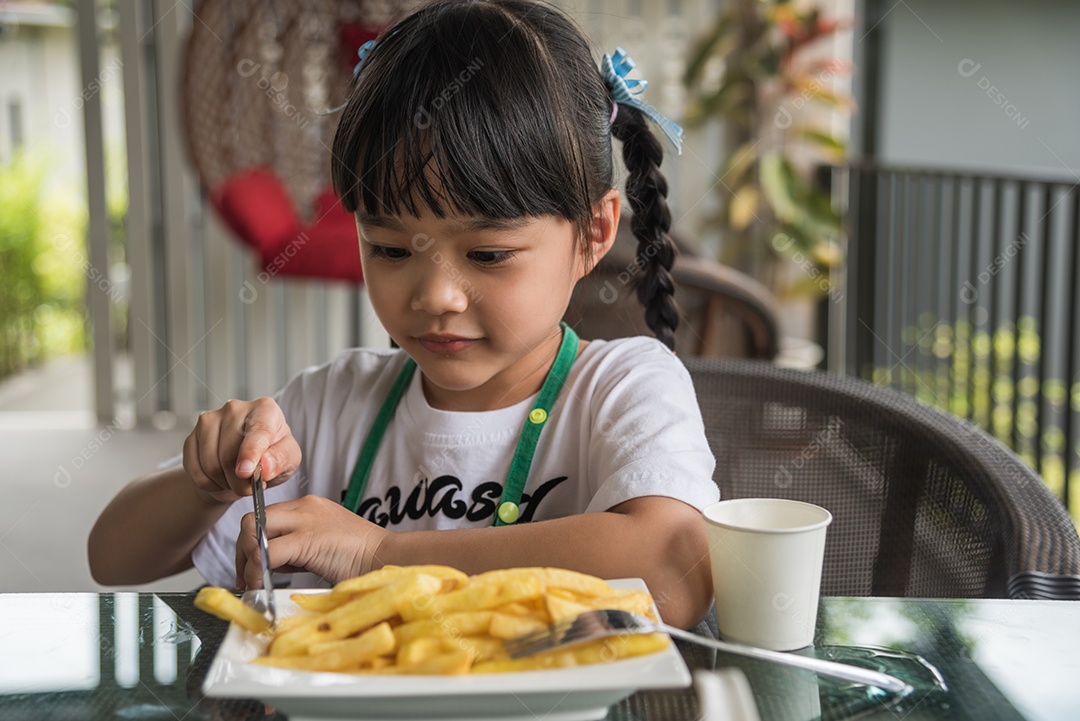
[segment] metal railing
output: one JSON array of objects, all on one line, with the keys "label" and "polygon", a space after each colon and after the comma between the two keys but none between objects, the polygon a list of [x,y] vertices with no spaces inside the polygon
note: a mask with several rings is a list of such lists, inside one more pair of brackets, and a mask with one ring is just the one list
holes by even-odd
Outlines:
[{"label": "metal railing", "polygon": [[1080,253],[1080,179],[1018,176],[859,164],[838,170],[836,180],[847,192],[846,228],[849,234],[848,297],[845,366],[849,372],[911,393],[920,399],[972,421],[994,434],[1035,468],[1077,517],[1080,513],[1080,333]]}]

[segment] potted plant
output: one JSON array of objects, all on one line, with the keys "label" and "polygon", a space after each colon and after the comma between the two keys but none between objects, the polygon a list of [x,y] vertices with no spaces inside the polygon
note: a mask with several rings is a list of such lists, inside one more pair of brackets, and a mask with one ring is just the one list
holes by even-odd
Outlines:
[{"label": "potted plant", "polygon": [[714,119],[723,119],[725,156],[719,172],[720,212],[707,221],[721,228],[721,261],[754,275],[784,301],[800,298],[814,300],[838,292],[830,281],[830,271],[841,266],[840,219],[832,204],[828,189],[814,182],[815,169],[842,161],[846,153],[845,142],[827,127],[835,112],[847,113],[853,107],[850,98],[833,90],[833,80],[848,71],[848,64],[833,57],[821,57],[820,43],[844,26],[826,16],[818,7],[798,8],[786,0],[732,0],[727,9],[693,47],[684,79],[692,95],[686,123],[692,127]]}]

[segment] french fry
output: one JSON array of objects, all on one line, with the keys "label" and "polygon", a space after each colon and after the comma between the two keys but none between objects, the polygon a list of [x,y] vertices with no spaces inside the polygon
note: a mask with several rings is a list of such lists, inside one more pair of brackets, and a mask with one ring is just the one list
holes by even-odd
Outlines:
[{"label": "french fry", "polygon": [[275,634],[281,634],[295,629],[312,622],[312,616],[309,614],[297,614],[292,616],[282,617],[279,616],[275,623],[274,630]]},{"label": "french fry", "polygon": [[538,604],[534,602],[523,603],[521,602],[514,602],[505,604],[494,609],[497,612],[509,615],[531,617],[535,617],[539,613],[545,612],[543,604]]},{"label": "french fry", "polygon": [[473,658],[470,650],[460,649],[454,651],[433,656],[417,663],[403,666],[390,666],[380,669],[380,673],[411,675],[460,675],[468,673],[472,665]]},{"label": "french fry", "polygon": [[310,655],[300,656],[268,656],[255,659],[254,663],[282,668],[309,671],[326,671],[359,670],[363,662],[393,651],[395,644],[394,634],[386,622],[379,624],[353,639],[316,645],[312,647]]},{"label": "french fry", "polygon": [[316,655],[344,651],[357,654],[369,649],[372,653],[364,653],[361,660],[365,661],[376,656],[382,656],[394,652],[398,644],[388,622],[382,622],[356,637],[346,639],[315,644],[310,647],[310,655]]},{"label": "french fry", "polygon": [[363,593],[334,595],[331,591],[322,593],[294,593],[289,596],[300,608],[315,613],[326,613],[343,604],[354,599]]},{"label": "french fry", "polygon": [[[551,651],[522,659],[509,659],[503,641],[546,628],[551,623],[575,617],[588,610],[607,608],[625,609],[656,618],[648,592],[614,589],[598,578],[563,569],[541,567],[505,569],[469,576],[446,566],[429,565],[408,567],[387,566],[366,575],[340,582],[328,592],[292,594],[300,613],[277,620],[266,654],[253,663],[298,671],[373,674],[444,674],[491,673],[566,668],[611,661],[661,650],[671,642],[665,634],[629,634]],[[258,634],[271,628],[267,620],[225,589],[205,589],[199,594],[195,605]]]},{"label": "french fry", "polygon": [[565,589],[555,587],[557,588],[548,588],[546,591],[545,596],[554,596],[572,601],[578,601],[580,596],[572,591]]},{"label": "french fry", "polygon": [[[298,641],[313,632],[321,623],[324,615],[313,615],[301,617],[297,616],[298,620],[290,623],[288,628],[275,635],[269,646],[269,655],[289,655],[285,652]],[[301,651],[297,651],[294,655],[298,655]]]},{"label": "french fry", "polygon": [[469,577],[462,572],[451,567],[439,565],[399,566],[388,565],[364,575],[343,581],[334,586],[331,593],[336,596],[348,595],[377,589],[399,580],[422,574],[455,581],[457,585],[463,586],[469,582]]},{"label": "french fry", "polygon": [[542,630],[548,626],[546,621],[535,618],[506,614],[494,613],[487,633],[493,637],[505,640]]},{"label": "french fry", "polygon": [[254,633],[262,633],[270,628],[270,620],[256,611],[226,589],[217,587],[203,587],[197,594],[194,605],[198,608],[227,621],[233,622]]},{"label": "french fry", "polygon": [[579,594],[589,596],[608,595],[612,589],[602,580],[596,577],[566,569],[547,567],[526,567],[523,568],[499,569],[475,575],[470,578],[470,585],[493,583],[503,583],[524,578],[538,578],[546,588],[560,588]]},{"label": "french fry", "polygon": [[460,636],[470,636],[488,633],[492,616],[492,611],[477,611],[473,612],[462,612],[445,614],[437,619],[424,619],[403,624],[393,629],[399,645],[403,645],[414,639],[433,636],[455,637]]},{"label": "french fry", "polygon": [[652,653],[661,650],[670,644],[670,640],[666,634],[658,633],[650,634],[629,634],[611,637],[567,649],[568,652],[573,654],[578,665],[586,665],[598,663],[607,663],[620,659]]},{"label": "french fry", "polygon": [[632,590],[628,593],[622,593],[598,597],[590,601],[590,607],[601,609],[616,609],[629,611],[650,618],[655,621],[660,620],[654,611],[653,601],[650,595],[644,591]]},{"label": "french fry", "polygon": [[436,656],[451,652],[459,648],[451,638],[446,636],[433,636],[414,639],[399,647],[395,660],[397,666],[412,666]]},{"label": "french fry", "polygon": [[361,664],[361,670],[377,670],[392,666],[394,662],[393,658],[385,656],[380,656],[367,660]]},{"label": "french fry", "polygon": [[418,598],[417,602],[401,609],[401,617],[407,621],[433,617],[437,615],[470,610],[485,610],[508,603],[531,600],[541,596],[544,587],[541,579],[526,576],[509,580],[503,583],[470,584],[464,588],[441,595],[433,595],[427,598]]},{"label": "french fry", "polygon": [[554,669],[611,662],[617,660],[655,652],[664,649],[670,642],[665,634],[630,634],[603,639],[587,643],[580,646],[538,654],[534,656],[515,659],[500,659],[475,663],[471,669],[471,673],[496,673]]},{"label": "french fry", "polygon": [[606,582],[596,577],[566,569],[556,568],[542,568],[542,577],[546,588],[559,588],[571,591],[577,594],[587,596],[598,596],[610,594],[611,589]]},{"label": "french fry", "polygon": [[468,583],[468,576],[459,570],[447,566],[437,565],[410,566],[406,567],[389,565],[370,573],[341,582],[333,587],[329,593],[315,594],[294,594],[290,597],[302,608],[317,613],[326,613],[360,597],[365,594],[405,578],[420,574],[432,575],[443,580],[443,591],[449,591]]},{"label": "french fry", "polygon": [[474,661],[504,658],[508,657],[502,640],[488,636],[475,635],[455,637],[443,636],[423,637],[415,639],[399,646],[395,661],[398,666],[413,666],[433,658],[461,650],[469,651]]},{"label": "french fry", "polygon": [[473,665],[470,671],[475,674],[520,672],[538,670],[551,670],[576,666],[577,662],[573,654],[567,651],[559,653],[551,653],[516,659],[505,658],[479,662]]},{"label": "french fry", "polygon": [[556,623],[563,620],[575,618],[581,614],[592,609],[592,607],[572,600],[568,600],[559,596],[547,593],[544,597],[547,612],[551,623]]},{"label": "french fry", "polygon": [[502,639],[486,636],[471,636],[460,638],[456,640],[460,647],[472,649],[474,662],[509,658]]},{"label": "french fry", "polygon": [[313,644],[344,638],[399,614],[404,607],[411,607],[417,598],[427,598],[438,592],[442,584],[441,579],[425,574],[418,574],[386,585],[356,600],[345,604],[322,616],[317,616],[314,624],[306,624],[295,630],[276,637],[270,647],[270,656],[287,656],[304,655]]}]

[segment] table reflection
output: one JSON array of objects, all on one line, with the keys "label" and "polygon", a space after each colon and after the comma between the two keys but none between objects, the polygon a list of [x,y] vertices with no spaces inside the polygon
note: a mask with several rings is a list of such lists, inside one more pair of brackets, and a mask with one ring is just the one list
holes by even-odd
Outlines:
[{"label": "table reflection", "polygon": [[831,599],[823,608],[824,635],[832,643],[845,646],[874,645],[917,654],[932,661],[946,673],[950,689],[938,702],[956,707],[952,712],[955,718],[1027,719],[1033,721],[1080,718],[1080,653],[1080,602],[1054,601],[1010,601],[978,600],[918,601],[898,599]]},{"label": "table reflection", "polygon": [[[816,645],[806,653],[876,668],[899,676],[916,686],[916,693],[898,703],[880,693],[788,669],[679,644],[680,651],[692,670],[738,665],[748,676],[764,721],[837,721],[854,718],[1059,721],[1080,719],[1080,602],[868,599],[828,598],[822,600]],[[0,600],[0,719],[259,719],[285,719],[256,700],[216,700],[203,698],[199,687],[227,626],[192,607],[193,594],[113,594],[6,594]],[[694,719],[698,706],[691,688],[636,694],[610,710],[609,719]]]},{"label": "table reflection", "polygon": [[0,648],[18,650],[13,654],[0,654],[0,719],[20,718],[17,711],[25,711],[25,718],[71,718],[76,719],[121,718],[213,718],[198,711],[197,679],[190,674],[201,651],[203,634],[219,639],[223,628],[199,631],[176,611],[177,604],[189,618],[197,614],[188,595],[158,596],[148,594],[118,593],[114,594],[12,594],[0,596],[0,617],[6,619],[0,629]]}]

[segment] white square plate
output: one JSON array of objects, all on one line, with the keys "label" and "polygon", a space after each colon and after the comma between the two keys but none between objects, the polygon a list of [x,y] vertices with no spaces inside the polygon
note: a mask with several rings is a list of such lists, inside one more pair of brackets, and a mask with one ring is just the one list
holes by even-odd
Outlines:
[{"label": "white square plate", "polygon": [[[542,719],[560,721],[604,718],[609,707],[640,689],[689,687],[692,677],[674,644],[656,653],[612,662],[564,669],[514,673],[455,676],[391,676],[301,672],[255,665],[246,661],[265,653],[266,641],[232,623],[208,671],[202,690],[209,697],[258,699],[286,713],[292,721],[327,719],[401,720],[406,719]],[[276,590],[277,613],[284,618],[299,609],[289,597],[295,590]],[[647,589],[642,579],[620,579],[607,582],[614,588]]]}]

